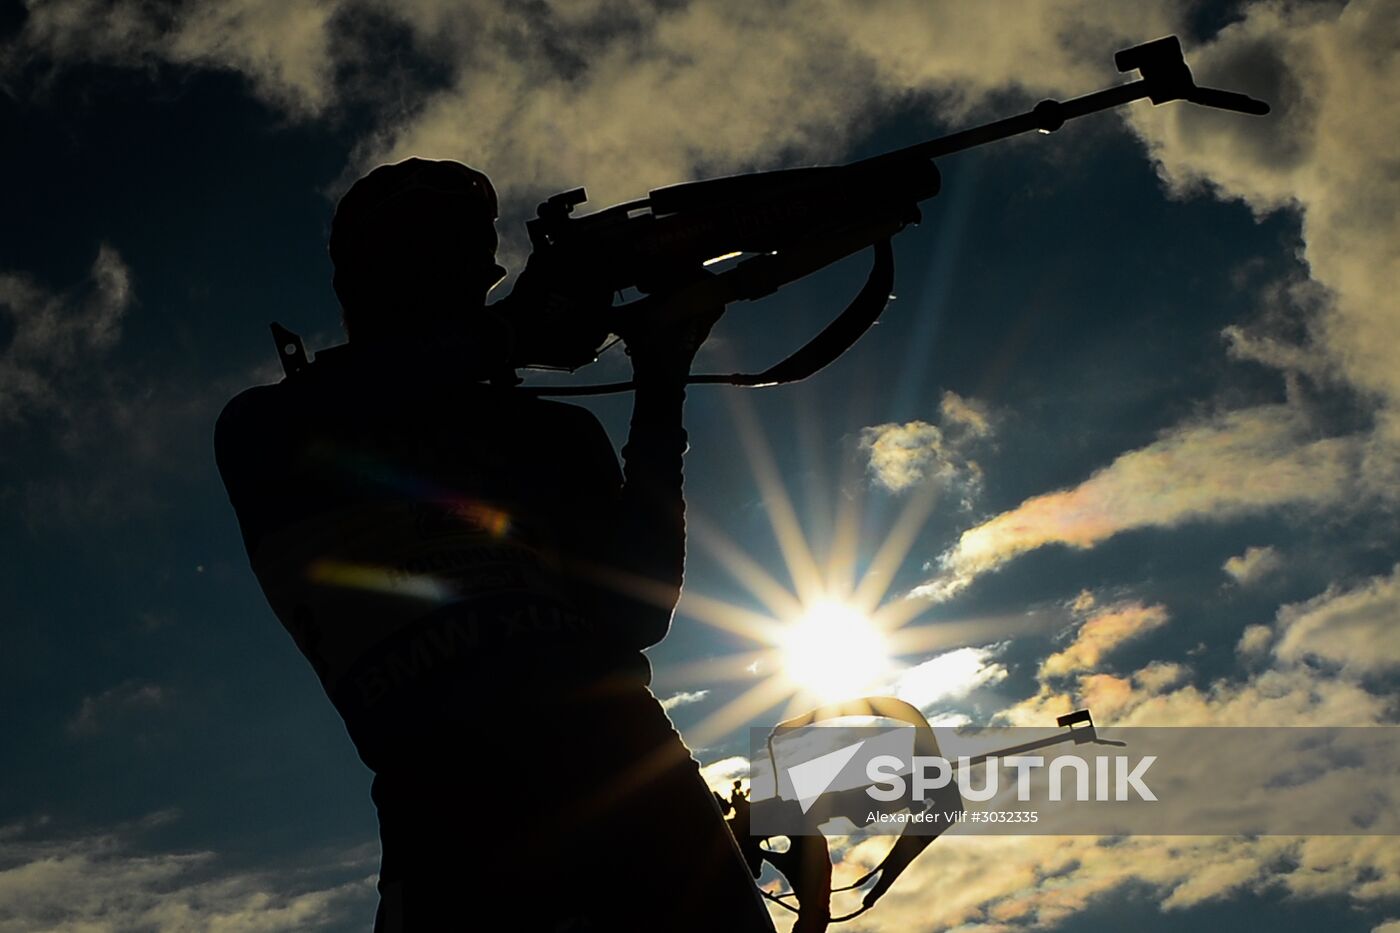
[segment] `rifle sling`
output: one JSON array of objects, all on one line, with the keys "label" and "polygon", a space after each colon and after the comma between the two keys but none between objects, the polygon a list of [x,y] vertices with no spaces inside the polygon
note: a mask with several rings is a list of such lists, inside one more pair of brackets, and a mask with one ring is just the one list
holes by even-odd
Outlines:
[{"label": "rifle sling", "polygon": [[[888,304],[894,280],[894,259],[891,241],[887,236],[873,243],[873,263],[864,285],[851,302],[820,332],[788,357],[758,373],[692,374],[686,384],[718,384],[745,387],[765,387],[792,383],[808,378],[840,357],[873,325]],[[520,387],[516,390],[543,396],[601,395],[628,391],[635,387],[630,381],[590,385]],[[773,291],[777,286],[764,290],[753,281],[760,277],[742,269],[742,265],[725,276],[745,272],[745,278],[735,282],[736,298],[752,298]]]}]

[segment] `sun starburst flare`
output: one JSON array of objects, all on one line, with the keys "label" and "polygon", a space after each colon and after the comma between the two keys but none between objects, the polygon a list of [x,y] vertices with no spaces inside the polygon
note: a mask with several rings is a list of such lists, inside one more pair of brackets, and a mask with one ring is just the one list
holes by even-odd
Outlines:
[{"label": "sun starburst flare", "polygon": [[789,584],[785,584],[704,517],[693,512],[687,517],[691,536],[757,605],[748,607],[687,589],[680,607],[681,614],[752,642],[754,649],[664,669],[666,680],[683,684],[712,684],[723,679],[748,683],[744,690],[685,731],[688,742],[704,746],[723,739],[772,709],[783,718],[817,705],[871,694],[897,692],[901,674],[933,653],[987,640],[989,630],[1018,626],[1015,619],[942,620],[928,624],[913,624],[932,607],[926,600],[888,597],[895,578],[937,503],[939,484],[926,483],[908,495],[862,573],[858,572],[862,483],[848,475],[844,487],[858,490],[857,495],[839,498],[825,553],[819,556],[808,541],[759,423],[746,398],[731,397],[735,426],[760,493]]}]

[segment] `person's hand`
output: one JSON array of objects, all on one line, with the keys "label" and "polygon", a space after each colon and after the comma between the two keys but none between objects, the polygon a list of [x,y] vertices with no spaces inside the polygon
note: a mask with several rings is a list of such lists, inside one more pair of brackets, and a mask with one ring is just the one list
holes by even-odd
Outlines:
[{"label": "person's hand", "polygon": [[722,285],[712,273],[704,273],[701,277],[671,292],[646,299],[633,313],[622,336],[637,379],[659,378],[682,381],[688,374],[695,355],[726,308]]},{"label": "person's hand", "polygon": [[613,291],[592,266],[572,261],[578,258],[553,248],[532,252],[507,299],[514,307],[513,313],[529,324],[538,323],[548,326],[552,317],[586,315],[598,318],[613,303]]},{"label": "person's hand", "polygon": [[508,321],[513,333],[512,363],[516,366],[543,365],[572,369],[591,361],[595,350],[604,344],[610,332],[613,291],[593,268],[570,262],[568,255],[551,248],[532,253],[509,295],[495,306]]}]

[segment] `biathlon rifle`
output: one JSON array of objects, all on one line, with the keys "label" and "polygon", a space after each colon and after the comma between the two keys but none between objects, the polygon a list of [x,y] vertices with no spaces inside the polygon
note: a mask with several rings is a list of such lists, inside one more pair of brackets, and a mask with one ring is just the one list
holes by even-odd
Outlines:
[{"label": "biathlon rifle", "polygon": [[[824,933],[829,924],[851,920],[872,908],[911,863],[952,823],[946,817],[933,833],[901,834],[882,860],[849,885],[832,888],[832,861],[825,837],[818,831],[787,835],[788,847],[780,851],[770,846],[772,836],[754,830],[755,824],[819,826],[841,817],[857,827],[865,825],[872,809],[883,813],[962,812],[965,806],[956,782],[948,784],[926,801],[907,782],[904,795],[873,799],[864,786],[822,793],[815,801],[777,797],[779,767],[773,741],[783,734],[806,729],[820,722],[849,717],[866,717],[896,721],[914,727],[913,756],[940,757],[936,735],[924,715],[913,705],[894,697],[871,696],[820,707],[776,725],[767,739],[768,756],[774,779],[775,796],[751,800],[736,787],[727,807],[730,828],[753,878],[759,880],[765,860],[787,879],[791,890],[778,894],[760,891],[765,898],[799,916],[793,933]],[[1029,742],[960,759],[959,769],[1067,743],[1122,746],[1126,743],[1101,737],[1087,708],[1056,717],[1056,725],[1061,731]],[[831,894],[846,891],[862,891],[861,905],[846,915],[832,917]]]},{"label": "biathlon rifle", "polygon": [[[1066,101],[1044,100],[1024,113],[849,164],[768,171],[679,184],[652,190],[647,196],[577,217],[573,210],[588,199],[583,188],[567,190],[543,201],[527,227],[533,251],[512,293],[493,307],[516,325],[515,367],[574,371],[592,362],[615,335],[625,340],[630,326],[678,291],[698,285],[723,303],[758,299],[795,280],[862,250],[873,249],[873,264],[864,287],[848,307],[811,341],[782,361],[759,373],[693,374],[688,381],[758,387],[803,380],[840,356],[876,321],[888,302],[895,275],[890,237],[921,219],[918,204],[939,194],[937,158],[1032,131],[1051,133],[1072,119],[1146,98],[1157,104],[1178,100],[1246,114],[1266,115],[1269,105],[1240,93],[1196,86],[1175,35],[1117,52],[1114,63],[1121,72],[1139,71],[1140,79]],[[627,390],[630,382],[601,385],[539,388],[549,395],[593,394]],[[744,254],[750,256],[723,273],[708,273],[707,265]],[[650,297],[615,305],[612,299],[630,288]]]}]

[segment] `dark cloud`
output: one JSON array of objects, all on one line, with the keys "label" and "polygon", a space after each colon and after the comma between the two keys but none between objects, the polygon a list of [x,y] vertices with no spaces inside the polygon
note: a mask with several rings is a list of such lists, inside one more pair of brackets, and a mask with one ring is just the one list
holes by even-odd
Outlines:
[{"label": "dark cloud", "polygon": [[77,712],[68,722],[67,729],[71,736],[82,737],[95,735],[106,727],[129,717],[145,715],[166,705],[172,699],[170,690],[154,683],[131,680],[97,694],[84,697]]},{"label": "dark cloud", "polygon": [[86,282],[60,291],[46,287],[19,271],[0,272],[0,320],[6,327],[0,345],[0,430],[8,423],[25,421],[36,415],[73,419],[95,375],[120,339],[123,320],[133,300],[131,273],[115,249],[104,244],[99,250]]}]

